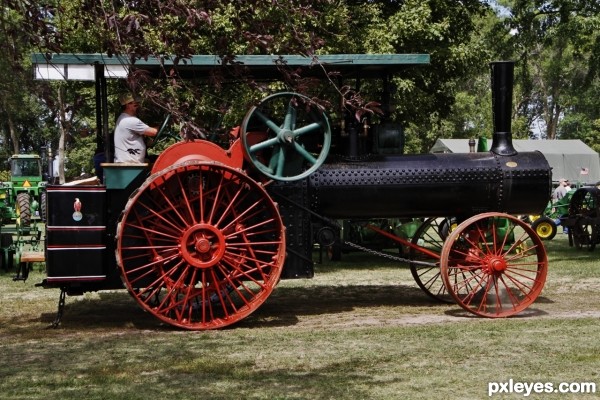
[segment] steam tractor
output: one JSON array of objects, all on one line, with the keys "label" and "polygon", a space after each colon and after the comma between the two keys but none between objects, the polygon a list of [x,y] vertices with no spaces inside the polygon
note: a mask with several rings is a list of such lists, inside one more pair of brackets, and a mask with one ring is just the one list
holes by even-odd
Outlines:
[{"label": "steam tractor", "polygon": [[[491,151],[483,153],[402,155],[396,152],[401,131],[393,123],[369,124],[349,118],[333,129],[323,108],[307,96],[287,92],[273,94],[249,109],[227,148],[207,140],[182,141],[165,149],[152,165],[105,163],[103,186],[47,186],[46,277],[40,286],[60,289],[59,318],[67,296],[93,291],[126,288],[142,308],[166,324],[189,330],[217,329],[241,321],[266,301],[280,279],[313,277],[313,243],[329,246],[339,234],[339,219],[426,218],[411,239],[390,236],[409,250],[406,259],[418,283],[431,297],[455,301],[466,310],[483,317],[506,317],[521,312],[534,302],[544,286],[548,261],[542,241],[528,225],[512,215],[540,213],[549,201],[551,186],[551,168],[540,152],[516,153],[511,140],[512,62],[491,63],[492,95],[495,128]],[[394,60],[400,55],[323,55],[320,61],[361,77],[374,72],[390,75],[398,70]],[[110,70],[105,58],[95,62],[78,57],[96,68],[98,103],[106,105],[104,72]],[[56,56],[47,63],[60,63],[60,56]],[[164,123],[157,140],[165,133]],[[297,60],[289,56],[290,66]]]},{"label": "steam tractor", "polygon": [[578,249],[586,249],[592,252],[600,242],[600,188],[596,187],[582,187],[573,192],[568,203],[568,212],[564,213],[560,219],[561,223],[568,231],[569,245],[574,246]]}]

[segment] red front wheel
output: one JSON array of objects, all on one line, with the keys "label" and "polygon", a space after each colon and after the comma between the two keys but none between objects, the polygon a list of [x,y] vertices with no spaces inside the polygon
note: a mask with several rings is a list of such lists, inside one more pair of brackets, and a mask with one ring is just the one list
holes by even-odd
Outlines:
[{"label": "red front wheel", "polygon": [[444,245],[441,255],[441,275],[447,290],[461,307],[470,312],[480,316],[495,318],[512,316],[524,310],[536,300],[543,288],[547,273],[547,259],[546,252],[541,240],[529,226],[519,219],[506,214],[494,213],[486,213],[477,215],[463,222],[451,232]]},{"label": "red front wheel", "polygon": [[193,161],[169,167],[152,175],[130,198],[117,228],[117,260],[125,284],[131,294],[143,308],[165,323],[190,330],[204,330],[224,327],[241,320],[259,307],[268,297],[279,280],[285,255],[285,242],[284,227],[276,205],[262,187],[239,170],[221,164]]}]

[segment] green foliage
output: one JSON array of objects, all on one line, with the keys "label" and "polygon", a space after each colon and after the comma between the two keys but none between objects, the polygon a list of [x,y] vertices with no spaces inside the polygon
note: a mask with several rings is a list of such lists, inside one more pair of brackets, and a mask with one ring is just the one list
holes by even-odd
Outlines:
[{"label": "green foliage", "polygon": [[[48,143],[57,148],[61,130],[66,134],[65,151],[69,154],[81,125],[94,130],[93,89],[88,83],[65,86],[65,98],[58,101],[56,83],[32,82],[28,57],[31,52],[80,52],[121,54],[135,62],[150,56],[176,55],[181,63],[191,54],[219,54],[230,71],[238,74],[240,84],[234,87],[223,86],[223,77],[216,73],[209,82],[183,81],[166,68],[160,80],[137,75],[126,81],[109,82],[109,105],[116,104],[115,96],[126,88],[143,95],[151,122],[160,121],[170,112],[177,127],[185,137],[213,137],[240,123],[245,113],[254,102],[275,90],[297,91],[325,98],[340,90],[335,80],[320,86],[285,69],[283,85],[275,87],[254,80],[235,64],[232,54],[303,54],[308,55],[336,53],[429,53],[432,61],[430,66],[409,68],[395,79],[390,119],[408,127],[407,149],[423,153],[437,137],[462,137],[489,136],[492,131],[490,112],[488,63],[495,59],[517,59],[517,65],[513,130],[516,137],[530,137],[536,122],[542,119],[549,129],[541,134],[547,138],[580,136],[589,140],[594,137],[591,128],[572,130],[573,120],[580,126],[591,126],[600,117],[592,102],[597,99],[600,74],[600,15],[597,3],[587,0],[509,0],[497,2],[506,8],[497,14],[485,2],[469,0],[456,3],[439,0],[373,1],[335,0],[276,2],[258,0],[186,2],[167,0],[160,2],[140,1],[134,9],[126,3],[89,0],[49,1],[42,6],[18,0],[8,0],[0,13],[0,50],[7,56],[0,59],[0,73],[14,78],[0,81],[0,132],[4,139],[1,144],[7,154],[14,141],[22,151],[30,151]],[[350,81],[343,83],[365,101],[380,99],[380,89],[374,85]],[[365,103],[348,103],[346,107],[362,107]],[[337,109],[329,109],[334,119],[339,117]],[[66,118],[59,125],[61,108]]]},{"label": "green foliage", "polygon": [[74,137],[67,155],[65,163],[65,176],[67,181],[79,178],[82,174],[91,175],[95,175],[93,163],[93,158],[95,150],[95,138],[94,134],[89,136],[81,137]]},{"label": "green foliage", "polygon": [[0,12],[0,61],[0,88],[0,153],[10,154],[17,153],[21,150],[28,151],[37,144],[31,138],[35,132],[40,132],[40,123],[39,116],[42,111],[37,104],[36,97],[31,95],[32,82],[28,54],[31,48],[21,31],[22,27],[25,22],[24,18],[16,10],[2,6]]},{"label": "green foliage", "polygon": [[563,139],[578,139],[582,141],[594,150],[600,153],[600,119],[590,119],[587,114],[570,113],[561,121],[560,130],[560,137]]},{"label": "green foliage", "polygon": [[[491,119],[491,103],[489,69],[488,64],[493,58],[489,45],[492,29],[498,18],[488,8],[464,9],[451,19],[451,24],[437,24],[435,31],[439,34],[441,27],[445,27],[447,31],[444,39],[440,39],[440,48],[434,48],[431,52],[442,65],[434,66],[419,89],[406,94],[405,103],[411,106],[403,112],[414,117],[411,121],[407,137],[407,149],[411,152],[427,152],[438,138],[465,138],[490,137],[493,130]],[[461,31],[458,35],[454,30]],[[439,16],[439,11],[434,14]]]},{"label": "green foliage", "polygon": [[562,137],[560,125],[564,122],[568,122],[567,116],[576,109],[581,101],[587,102],[592,94],[589,89],[598,78],[598,45],[600,38],[598,32],[600,7],[597,2],[585,0],[556,0],[545,2],[530,0],[517,0],[503,2],[511,12],[502,23],[512,33],[505,42],[504,53],[520,60],[518,75],[521,88],[521,101],[519,105],[519,113],[527,118],[530,127],[538,120],[544,121],[545,129],[541,136],[550,139]]}]

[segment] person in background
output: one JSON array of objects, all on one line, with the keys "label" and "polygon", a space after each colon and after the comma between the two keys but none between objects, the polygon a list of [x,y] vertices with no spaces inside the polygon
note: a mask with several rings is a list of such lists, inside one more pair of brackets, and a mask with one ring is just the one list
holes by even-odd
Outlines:
[{"label": "person in background", "polygon": [[552,197],[553,201],[556,201],[562,199],[566,194],[568,190],[567,189],[567,183],[566,179],[562,178],[559,180],[559,184],[557,187],[554,191]]},{"label": "person in background", "polygon": [[[568,186],[568,182],[565,178],[560,178],[558,187],[554,191],[552,197],[552,201],[555,203],[561,199],[566,196],[567,192],[570,190],[570,186]],[[559,217],[554,221],[557,226],[561,225],[561,221],[560,217],[563,215],[559,215]],[[568,228],[563,226],[563,233],[568,233]],[[560,207],[556,210],[558,211],[562,208]],[[562,214],[561,212],[558,214]]]},{"label": "person in background", "polygon": [[127,162],[138,163],[144,163],[146,158],[146,145],[144,139],[145,136],[150,137],[156,136],[158,129],[149,126],[140,120],[137,116],[137,112],[140,106],[138,101],[129,93],[125,93],[119,97],[119,101],[122,107],[122,111],[116,121],[114,137],[114,162],[119,163]]}]

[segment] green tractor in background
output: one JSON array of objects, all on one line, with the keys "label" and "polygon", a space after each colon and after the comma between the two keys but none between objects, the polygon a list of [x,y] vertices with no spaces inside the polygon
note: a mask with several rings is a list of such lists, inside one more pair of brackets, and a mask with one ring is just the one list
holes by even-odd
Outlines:
[{"label": "green tractor in background", "polygon": [[37,221],[45,219],[45,189],[47,182],[43,180],[42,169],[42,161],[40,155],[24,155],[18,154],[10,157],[8,161],[9,171],[3,171],[0,177],[0,251],[2,267],[7,270],[13,265],[18,265],[21,253],[25,245],[29,244],[31,248],[36,249],[41,237],[41,231],[37,225]]},{"label": "green tractor in background", "polygon": [[564,216],[569,214],[569,206],[571,198],[575,192],[575,189],[571,189],[564,197],[554,202],[551,200],[548,204],[542,215],[538,216],[530,216],[531,226],[542,240],[552,240],[555,236],[557,232],[557,228],[560,224],[560,217]]}]

